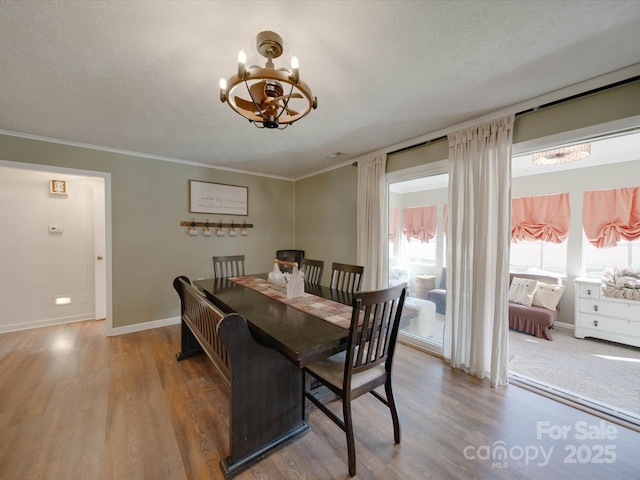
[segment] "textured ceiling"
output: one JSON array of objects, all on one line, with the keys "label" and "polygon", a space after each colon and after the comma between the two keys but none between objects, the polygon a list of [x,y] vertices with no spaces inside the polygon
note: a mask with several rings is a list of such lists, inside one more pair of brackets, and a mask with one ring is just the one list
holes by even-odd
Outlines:
[{"label": "textured ceiling", "polygon": [[[640,1],[481,1],[206,1],[0,2],[0,130],[170,159],[207,164],[286,178],[299,178],[374,151],[460,123],[482,115],[640,62]],[[300,77],[311,86],[320,106],[306,117],[284,131],[258,130],[218,100],[218,79],[234,74],[238,50],[246,50],[249,64],[264,63],[255,49],[255,35],[262,30],[275,30],[285,40],[285,51],[275,66],[288,66],[292,54],[300,59]],[[332,161],[325,157],[338,150],[347,154]]]}]

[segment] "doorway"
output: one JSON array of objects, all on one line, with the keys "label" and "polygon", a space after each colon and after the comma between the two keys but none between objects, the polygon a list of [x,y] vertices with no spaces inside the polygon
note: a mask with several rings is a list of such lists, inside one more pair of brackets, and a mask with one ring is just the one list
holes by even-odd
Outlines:
[{"label": "doorway", "polygon": [[[510,272],[550,273],[561,277],[565,289],[559,302],[558,317],[551,332],[552,341],[537,338],[514,330],[510,332],[509,357],[510,380],[514,383],[526,384],[545,392],[549,392],[600,412],[640,425],[640,389],[629,378],[628,368],[637,371],[639,347],[635,347],[624,337],[633,335],[632,324],[614,313],[608,316],[596,310],[608,301],[603,294],[607,271],[640,269],[640,238],[629,240],[621,239],[605,248],[596,246],[589,241],[585,233],[586,218],[590,217],[594,203],[587,200],[592,193],[613,192],[640,186],[640,132],[637,128],[593,136],[586,136],[572,142],[553,143],[513,156],[512,197],[517,200],[538,199],[556,194],[567,195],[570,200],[570,223],[564,239],[558,235],[554,239],[534,238],[532,229],[526,239],[512,239],[510,254]],[[599,325],[599,332],[588,335],[576,335],[576,322],[585,316],[580,282],[585,279],[592,282],[594,294],[598,299],[595,309],[587,312],[589,319]],[[609,323],[625,325],[618,343],[605,340]],[[570,161],[561,161],[564,150],[571,146],[584,148],[588,154]],[[633,309],[633,302],[620,301],[624,308]],[[540,164],[535,163],[536,157],[550,160]],[[551,161],[550,156],[555,156],[558,162]]]},{"label": "doorway", "polygon": [[[0,253],[7,275],[3,275],[0,332],[94,319],[107,319],[107,331],[111,330],[110,191],[110,174],[4,161],[0,161],[0,176],[2,203],[11,206],[0,213],[0,218],[4,223],[2,247]],[[54,189],[51,184],[53,180],[58,188],[64,181],[65,189]]]},{"label": "doorway", "polygon": [[[626,401],[639,398],[637,387],[613,383],[623,366],[638,366],[637,347],[619,344],[605,346],[620,348],[615,353],[596,351],[605,341],[594,339],[575,339],[574,332],[576,290],[574,284],[576,278],[586,276],[601,279],[606,267],[605,263],[597,263],[597,259],[614,259],[617,267],[640,268],[640,239],[621,243],[622,253],[609,249],[596,250],[587,243],[582,230],[583,196],[585,191],[639,186],[640,168],[640,131],[627,130],[596,137],[582,137],[581,142],[591,142],[591,155],[579,161],[554,165],[534,165],[532,157],[533,148],[513,156],[512,197],[521,197],[568,193],[571,199],[571,216],[570,231],[565,245],[521,245],[519,251],[511,250],[511,271],[546,270],[562,275],[565,289],[560,305],[560,315],[552,332],[555,342],[539,339],[512,331],[510,337],[518,336],[523,345],[510,345],[510,381],[552,394],[609,414],[615,411],[617,416],[638,423],[639,407]],[[436,205],[441,213],[436,186],[433,190],[429,184],[447,170],[443,167],[442,172],[418,169],[414,171],[388,175],[389,208]],[[410,284],[411,298],[422,296],[415,280],[418,262],[409,260],[401,261],[398,233],[392,227],[390,211],[389,282],[403,280]],[[442,353],[441,343],[410,328],[402,328],[399,339],[434,353]],[[437,223],[445,238],[440,242],[437,233],[435,240],[442,244],[443,251],[430,266],[424,262],[422,273],[435,276],[437,286],[442,268],[446,268],[446,254],[445,250],[446,226]],[[590,359],[595,358],[603,372],[593,376],[594,368],[587,367],[588,362],[576,361],[578,351],[560,345],[578,345]],[[595,398],[595,387],[588,391],[578,386],[582,384],[601,388],[608,395],[602,399]],[[559,143],[549,144],[546,139],[540,139],[536,149],[561,147]],[[615,405],[611,390],[618,391],[626,403]],[[437,213],[437,222],[441,222],[441,214]],[[542,364],[541,359],[547,359],[549,364]],[[603,385],[602,378],[607,378],[607,383]]]},{"label": "doorway", "polygon": [[444,328],[446,317],[445,297],[446,257],[446,221],[448,182],[447,164],[440,163],[412,172],[407,179],[408,172],[404,172],[404,177],[391,174],[387,177],[389,216],[388,230],[389,234],[388,263],[389,285],[405,281],[409,286],[409,295],[406,300],[403,312],[406,319],[401,326],[399,340],[438,355],[442,355]]}]

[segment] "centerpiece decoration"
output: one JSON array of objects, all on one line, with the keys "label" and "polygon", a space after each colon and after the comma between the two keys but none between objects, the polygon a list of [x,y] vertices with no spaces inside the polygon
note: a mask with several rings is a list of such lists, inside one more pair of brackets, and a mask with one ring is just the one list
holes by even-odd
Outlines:
[{"label": "centerpiece decoration", "polygon": [[604,278],[604,282],[603,295],[607,297],[630,300],[640,301],[640,270],[628,268],[619,268],[615,267],[605,271]]},{"label": "centerpiece decoration", "polygon": [[[275,259],[273,270],[268,275],[268,281],[270,289],[282,294],[289,298],[294,298],[304,294],[304,281],[303,272],[298,269],[298,263],[282,261]],[[291,272],[285,271],[281,271],[280,267],[281,265],[291,267]]]}]

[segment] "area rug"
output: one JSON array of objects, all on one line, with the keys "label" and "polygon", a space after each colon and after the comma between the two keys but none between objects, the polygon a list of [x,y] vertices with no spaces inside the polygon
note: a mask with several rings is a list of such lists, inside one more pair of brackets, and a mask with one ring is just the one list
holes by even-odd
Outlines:
[{"label": "area rug", "polygon": [[[577,339],[573,336],[573,329],[557,327],[551,331],[553,341],[537,338],[525,333],[509,330],[509,372],[533,381],[587,400],[606,409],[620,411],[634,418],[640,419],[640,348],[620,344],[591,338]],[[442,346],[445,317],[439,313],[436,320],[438,325],[433,335],[426,339]],[[403,330],[409,333],[415,333],[408,327]]]},{"label": "area rug", "polygon": [[640,348],[628,346],[597,339],[575,339],[572,329],[556,327],[552,331],[553,341],[549,341],[511,330],[509,334],[509,368],[510,372],[571,392],[614,408],[640,416]]}]

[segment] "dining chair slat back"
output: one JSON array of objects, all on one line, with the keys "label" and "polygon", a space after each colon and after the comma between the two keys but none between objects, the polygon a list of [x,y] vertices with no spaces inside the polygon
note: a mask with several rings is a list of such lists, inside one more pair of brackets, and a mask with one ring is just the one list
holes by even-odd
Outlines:
[{"label": "dining chair slat back", "polygon": [[231,256],[212,256],[214,271],[214,278],[224,278],[245,275],[245,255],[233,255]]},{"label": "dining chair slat back", "polygon": [[[276,258],[281,261],[290,262],[297,262],[299,269],[301,265],[301,260],[304,258],[305,254],[304,250],[286,249],[277,250],[276,254]],[[281,271],[292,272],[292,266],[281,265],[280,267]]]},{"label": "dining chair slat back", "polygon": [[301,258],[301,267],[303,271],[304,275],[304,281],[307,283],[318,285],[321,283],[323,275],[324,267],[324,261],[305,258]]},{"label": "dining chair slat back", "polygon": [[361,289],[363,278],[364,266],[346,264],[333,262],[330,288],[336,290],[344,291],[352,293]]}]

